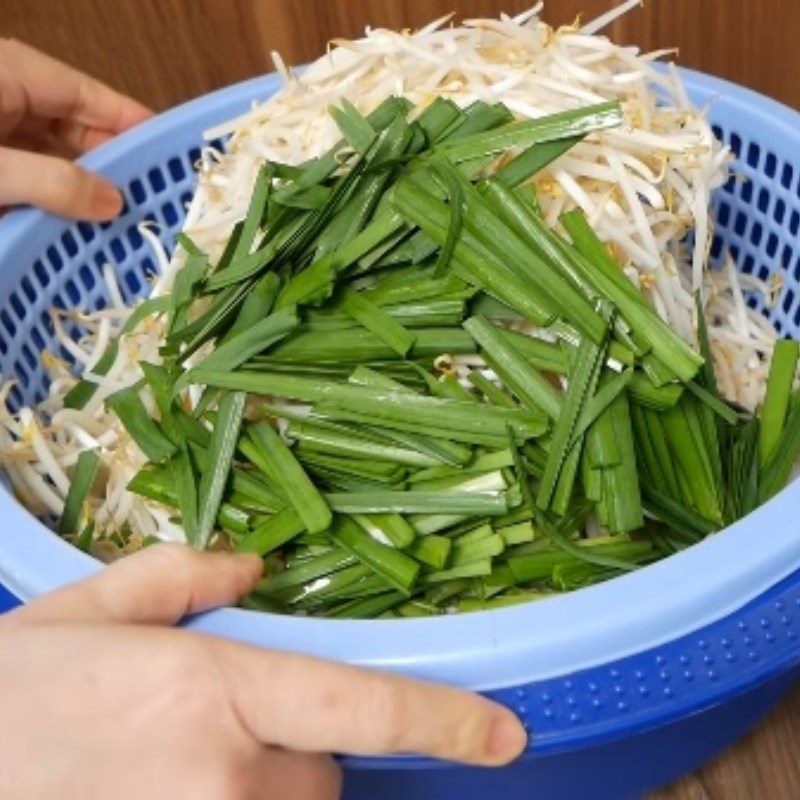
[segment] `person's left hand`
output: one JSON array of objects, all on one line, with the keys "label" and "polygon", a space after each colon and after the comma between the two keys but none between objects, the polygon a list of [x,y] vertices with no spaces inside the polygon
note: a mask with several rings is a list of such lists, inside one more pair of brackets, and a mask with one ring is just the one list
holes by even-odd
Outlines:
[{"label": "person's left hand", "polygon": [[527,747],[526,731],[511,711],[485,698],[448,687],[238,643],[186,630],[164,628],[186,615],[231,602],[250,591],[263,572],[259,556],[196,552],[185,546],[161,544],[121,559],[87,580],[62,588],[0,618],[0,685],[4,690],[0,711],[0,796],[4,800],[171,799],[210,800],[333,800],[339,798],[341,777],[328,752],[380,755],[415,753],[486,767],[506,765]]},{"label": "person's left hand", "polygon": [[153,113],[136,101],[120,94],[98,81],[18,41],[0,39],[0,208],[20,204],[32,204],[59,215],[95,221],[107,220],[119,214],[122,208],[122,196],[112,183],[72,163],[69,159],[85,152],[149,117]]}]

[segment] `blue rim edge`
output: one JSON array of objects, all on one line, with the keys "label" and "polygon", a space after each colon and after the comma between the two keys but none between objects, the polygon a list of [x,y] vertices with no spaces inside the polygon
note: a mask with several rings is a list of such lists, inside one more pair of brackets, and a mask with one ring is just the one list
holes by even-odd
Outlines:
[{"label": "blue rim edge", "polygon": [[[800,544],[791,524],[800,496],[800,484],[795,483],[759,510],[722,533],[676,556],[616,580],[554,599],[502,610],[427,620],[391,621],[333,621],[279,617],[232,609],[214,611],[187,621],[187,627],[258,644],[321,655],[363,665],[379,667],[498,693],[501,686],[518,687],[570,674],[646,652],[729,616],[800,567]],[[0,579],[25,600],[99,570],[99,563],[64,543],[15,503],[6,503],[7,532],[0,540]],[[268,97],[278,86],[277,78],[269,75],[224,89],[173,110],[137,128],[84,158],[83,163],[114,178],[121,174],[120,161],[131,148],[146,146],[188,120],[198,131],[245,108],[251,99]],[[760,95],[708,76],[683,70],[690,91],[701,105],[719,96],[746,114],[754,105],[791,139],[797,129],[800,115]],[[57,221],[37,211],[23,210],[10,215],[0,225],[0,261],[20,237],[32,236]],[[757,554],[750,545],[757,531],[770,531],[770,538],[761,537]],[[794,652],[786,650],[784,664],[797,657]]]}]

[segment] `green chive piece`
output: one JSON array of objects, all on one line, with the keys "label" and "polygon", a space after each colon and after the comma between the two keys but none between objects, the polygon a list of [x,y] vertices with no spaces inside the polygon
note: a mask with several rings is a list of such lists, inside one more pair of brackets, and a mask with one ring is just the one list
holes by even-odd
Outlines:
[{"label": "green chive piece", "polygon": [[624,393],[617,396],[608,410],[620,458],[619,464],[610,469],[601,470],[601,501],[599,505],[600,521],[611,533],[622,533],[639,529],[644,524],[643,511],[632,426],[628,401]]},{"label": "green chive piece", "polygon": [[457,541],[454,545],[449,562],[450,567],[456,568],[488,558],[493,558],[502,554],[505,548],[505,542],[500,535],[494,534],[472,542],[465,542]]},{"label": "green chive piece", "polygon": [[356,151],[362,154],[366,153],[376,138],[375,130],[366,118],[362,116],[352,103],[344,97],[341,101],[341,109],[331,105],[329,112],[345,138]]},{"label": "green chive piece", "polygon": [[[548,326],[555,317],[554,312],[543,304],[542,299],[526,280],[509,268],[505,262],[502,252],[499,256],[487,249],[470,231],[465,230],[460,242],[455,246],[453,272],[471,284],[483,290],[507,305],[538,326]],[[412,223],[417,225],[439,245],[443,246],[446,240],[449,220],[447,207],[442,201],[417,182],[407,179],[399,182],[393,187],[391,198],[398,211]]]},{"label": "green chive piece", "polygon": [[176,273],[171,295],[171,303],[167,321],[167,336],[186,325],[188,317],[189,308],[208,269],[208,260],[205,254],[192,251],[181,269]]},{"label": "green chive piece", "polygon": [[[299,320],[296,311],[292,306],[280,310],[270,315],[234,336],[203,359],[194,369],[200,368],[213,370],[222,368],[235,369],[256,354],[264,351],[285,337],[298,326]],[[192,370],[177,379],[173,392],[178,395],[191,381]]]},{"label": "green chive piece", "polygon": [[563,375],[568,373],[568,361],[566,352],[563,346],[556,343],[547,342],[529,335],[523,334],[513,330],[496,326],[497,333],[510,344],[515,350],[519,351],[534,368],[540,371]]},{"label": "green chive piece", "polygon": [[496,173],[495,178],[508,186],[516,186],[531,178],[581,141],[585,136],[579,135],[549,142],[545,142],[533,145],[515,157]]},{"label": "green chive piece", "polygon": [[359,293],[350,291],[345,294],[341,307],[364,327],[394,350],[399,356],[405,356],[415,343],[416,336],[405,328],[384,310]]},{"label": "green chive piece", "polygon": [[421,567],[416,561],[397,549],[381,544],[352,520],[346,517],[339,517],[330,534],[340,547],[349,552],[390,584],[407,594],[415,583]]},{"label": "green chive piece", "polygon": [[261,422],[249,428],[249,434],[269,466],[269,476],[276,484],[287,498],[302,520],[309,533],[318,533],[330,527],[332,520],[331,510],[300,464],[275,430],[268,424]]},{"label": "green chive piece", "polygon": [[275,513],[285,508],[286,502],[274,492],[258,474],[234,467],[231,477],[231,488],[234,493],[238,493],[257,503],[260,509],[268,513]]},{"label": "green chive piece", "polygon": [[190,544],[201,550],[207,547],[212,534],[224,491],[228,482],[237,443],[247,396],[241,392],[233,392],[224,394],[220,401],[209,448],[209,468],[202,473],[199,486],[197,537]]},{"label": "green chive piece", "polygon": [[355,434],[352,430],[342,426],[335,426],[298,422],[292,422],[287,433],[290,437],[298,439],[302,446],[303,450],[361,459],[378,459],[413,466],[433,466],[444,463],[443,459],[432,457],[427,453],[403,447]]},{"label": "green chive piece", "polygon": [[577,420],[570,444],[570,446],[574,446],[578,440],[613,402],[621,394],[627,389],[631,381],[633,373],[630,369],[621,373],[611,376],[601,382],[596,393],[587,400]]},{"label": "green chive piece", "polygon": [[384,491],[357,493],[328,493],[326,499],[331,508],[336,512],[352,514],[424,514],[428,513],[470,515],[502,515],[509,509],[504,497],[499,493],[443,491],[439,492],[417,491],[402,492]]},{"label": "green chive piece", "polygon": [[[706,388],[695,381],[691,381],[687,384],[687,388],[712,412],[729,425],[734,425],[740,420],[740,415],[725,402]],[[669,387],[660,387],[657,391],[661,390]]]},{"label": "green chive piece", "polygon": [[94,542],[95,532],[95,525],[94,520],[90,520],[84,527],[75,540],[75,546],[83,552],[89,553]]},{"label": "green chive piece", "polygon": [[309,363],[354,363],[395,359],[404,356],[398,351],[407,345],[411,349],[406,353],[413,358],[434,358],[444,353],[456,354],[474,352],[475,348],[472,339],[458,328],[418,328],[412,333],[405,331],[392,339],[392,346],[386,342],[383,336],[379,337],[366,327],[341,330],[332,335],[325,331],[301,331],[272,349],[268,358],[269,363],[278,362]]},{"label": "green chive piece", "polygon": [[657,410],[662,410],[674,406],[683,394],[684,389],[683,385],[674,383],[657,388],[643,373],[637,370],[633,372],[628,389],[632,399],[641,405]]},{"label": "green chive piece", "polygon": [[518,398],[530,408],[543,410],[550,418],[558,417],[561,401],[557,392],[549,382],[531,367],[527,360],[491,323],[480,317],[474,317],[464,322],[464,327],[475,339],[490,359],[489,363],[506,385]]},{"label": "green chive piece", "polygon": [[[621,271],[589,225],[583,213],[578,210],[562,215],[561,222],[576,247],[569,257],[573,265],[604,296],[616,305],[621,315],[652,347],[654,352],[680,380],[687,382],[693,378],[703,362],[702,358],[696,353],[648,307],[644,298]],[[564,252],[549,232],[548,237],[558,251]]]},{"label": "green chive piece", "polygon": [[[587,340],[582,343],[578,350],[575,360],[575,365],[570,374],[570,381],[561,411],[555,423],[549,456],[541,479],[536,501],[538,507],[544,509],[551,508],[558,483],[564,475],[566,500],[571,492],[571,485],[578,463],[579,455],[578,444],[570,450],[569,444],[580,416],[586,405],[587,399],[593,395],[605,354],[605,348],[597,345]],[[563,469],[568,462],[571,467],[567,470]],[[612,312],[608,311],[608,320]],[[567,461],[572,456],[572,462]]]},{"label": "green chive piece", "polygon": [[535,539],[535,531],[531,521],[524,521],[497,529],[497,533],[501,536],[507,548],[508,547],[533,542]]},{"label": "green chive piece", "polygon": [[797,369],[798,357],[800,353],[800,345],[797,341],[787,340],[778,340],[775,345],[770,367],[765,397],[760,417],[759,456],[762,468],[766,465],[778,445],[783,431]]},{"label": "green chive piece", "polygon": [[558,113],[536,119],[510,123],[490,131],[476,134],[451,143],[445,142],[437,148],[453,162],[465,161],[481,156],[504,152],[512,148],[527,147],[548,142],[571,138],[590,132],[619,126],[622,122],[621,108],[617,100],[575,110]]},{"label": "green chive piece", "polygon": [[353,519],[372,536],[378,540],[401,549],[408,548],[416,538],[416,534],[412,526],[399,514],[391,513],[387,514],[375,514],[367,515],[357,514],[353,515]]},{"label": "green chive piece", "polygon": [[727,458],[723,455],[727,468],[725,491],[724,495],[726,504],[726,522],[733,522],[748,514],[758,506],[759,500],[761,477],[759,467],[758,445],[759,439],[759,418],[755,418],[727,432]]},{"label": "green chive piece", "polygon": [[588,546],[584,545],[575,545],[568,551],[552,550],[530,555],[512,556],[507,561],[516,582],[523,583],[546,580],[550,578],[555,567],[559,565],[572,565],[585,563],[588,558],[593,558],[601,566],[609,565],[613,567],[628,570],[634,569],[638,563],[652,556],[653,548],[652,543],[646,541]]},{"label": "green chive piece", "polygon": [[470,578],[486,576],[490,575],[492,571],[492,563],[491,559],[487,558],[458,566],[428,573],[423,576],[422,582],[427,585],[432,585],[447,582],[455,581],[462,578]]},{"label": "green chive piece", "polygon": [[[273,199],[284,204],[293,196],[312,186],[319,184],[328,178],[340,165],[338,154],[345,145],[347,140],[342,139],[322,156],[314,160],[294,182],[276,192]],[[411,104],[407,99],[393,96],[386,99],[365,118],[375,131],[388,126],[398,116],[404,116],[409,111]]]},{"label": "green chive piece", "polygon": [[438,570],[444,569],[448,562],[452,546],[452,539],[434,534],[417,537],[407,549],[408,554],[421,563]]},{"label": "green chive piece", "polygon": [[702,432],[695,407],[684,399],[680,403],[660,415],[669,440],[670,450],[678,472],[679,481],[682,476],[691,495],[694,508],[700,515],[715,521],[721,520],[721,510],[713,468],[712,459],[719,458],[718,454],[708,453],[705,439]]},{"label": "green chive piece", "polygon": [[760,495],[760,501],[764,502],[782,490],[789,479],[791,472],[800,452],[800,402],[795,394],[785,422],[781,438],[761,472]]},{"label": "green chive piece", "polygon": [[408,595],[400,592],[388,592],[374,596],[352,600],[332,609],[327,616],[334,618],[367,619],[379,617],[404,601]]},{"label": "green chive piece", "polygon": [[108,408],[116,414],[128,433],[137,445],[150,460],[158,462],[168,459],[175,451],[175,445],[166,437],[157,423],[151,419],[137,391],[133,388],[127,388],[110,395],[105,401]]},{"label": "green chive piece", "polygon": [[430,163],[436,178],[440,180],[447,194],[450,215],[446,238],[437,258],[433,274],[433,278],[441,278],[446,272],[452,260],[455,249],[462,232],[464,212],[464,194],[459,176],[453,167],[443,160],[434,158]]},{"label": "green chive piece", "polygon": [[277,573],[269,574],[258,583],[257,588],[259,592],[271,593],[291,589],[352,566],[356,564],[356,559],[347,552],[339,549],[333,549],[325,553],[305,560],[299,564]]},{"label": "green chive piece", "polygon": [[306,528],[298,513],[292,508],[284,508],[284,509],[258,523],[236,546],[237,552],[250,552],[265,555],[284,545],[303,532]]},{"label": "green chive piece", "polygon": [[80,453],[77,459],[65,501],[63,510],[58,522],[57,530],[60,535],[72,535],[77,534],[81,526],[81,519],[84,507],[96,477],[100,464],[99,455],[94,451],[88,450]]},{"label": "green chive piece", "polygon": [[245,299],[235,320],[226,333],[220,337],[218,344],[223,345],[241,333],[248,330],[270,314],[277,298],[282,282],[276,273],[268,273],[257,281]]},{"label": "green chive piece", "polygon": [[177,506],[181,516],[181,522],[188,542],[197,542],[199,537],[198,499],[199,495],[195,467],[188,447],[184,445],[178,447],[177,451],[169,463],[174,487],[177,497]]},{"label": "green chive piece", "polygon": [[716,522],[705,518],[681,502],[661,493],[650,487],[643,486],[644,508],[656,518],[669,525],[673,531],[689,535],[691,541],[698,541],[704,537],[719,530],[720,525]]},{"label": "green chive piece", "polygon": [[273,169],[272,164],[266,163],[259,169],[251,196],[250,203],[237,240],[235,248],[230,257],[228,264],[234,264],[240,259],[248,255],[254,243],[264,212],[271,184]]},{"label": "green chive piece", "polygon": [[197,370],[194,377],[198,383],[257,394],[280,396],[307,402],[326,401],[336,408],[371,415],[377,420],[405,423],[412,427],[418,423],[437,430],[439,436],[446,437],[457,435],[465,441],[475,441],[469,437],[483,433],[493,434],[505,441],[507,425],[511,425],[517,435],[531,438],[542,434],[545,427],[541,416],[533,412],[486,407],[476,414],[474,404],[419,395],[332,383],[274,373],[240,371],[233,373]]}]

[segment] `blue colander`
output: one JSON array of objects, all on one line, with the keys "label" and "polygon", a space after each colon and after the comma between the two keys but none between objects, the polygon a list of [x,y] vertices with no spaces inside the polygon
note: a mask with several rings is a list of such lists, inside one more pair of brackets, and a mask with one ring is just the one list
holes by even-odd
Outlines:
[{"label": "blue colander", "polygon": [[[800,483],[795,483],[748,517],[687,551],[623,577],[560,597],[505,609],[438,618],[382,621],[346,621],[293,618],[228,609],[200,615],[187,623],[189,627],[265,646],[289,649],[402,672],[480,690],[517,711],[531,732],[529,751],[513,766],[502,771],[472,770],[416,758],[346,759],[346,800],[468,800],[472,798],[626,798],[661,784],[704,761],[755,723],[800,674]],[[73,224],[30,209],[12,213],[0,225],[0,371],[18,381],[11,404],[41,401],[48,387],[38,354],[47,347],[57,350],[47,310],[53,306],[99,306],[106,296],[100,266],[112,263],[128,300],[143,296],[156,265],[136,227],[144,218],[159,222],[162,239],[169,246],[181,226],[203,130],[246,110],[252,100],[268,98],[280,85],[273,75],[217,91],[160,116],[86,156],[83,164],[108,176],[125,190],[126,210],[116,221],[105,225]],[[727,82],[684,70],[686,84],[696,103],[709,106],[717,135],[735,151],[739,176],[716,193],[717,236],[711,254],[716,260],[730,250],[741,270],[766,278],[780,271],[785,286],[778,303],[767,312],[756,295],[747,301],[766,313],[782,335],[797,335],[800,325],[800,115],[772,101]],[[94,572],[99,564],[61,540],[0,491],[0,582],[23,601]]]}]

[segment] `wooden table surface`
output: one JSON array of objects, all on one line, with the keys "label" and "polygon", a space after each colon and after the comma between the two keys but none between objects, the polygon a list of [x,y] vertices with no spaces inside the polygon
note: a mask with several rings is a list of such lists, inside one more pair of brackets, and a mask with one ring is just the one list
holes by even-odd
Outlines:
[{"label": "wooden table surface", "polygon": [[[355,37],[367,24],[409,28],[454,10],[464,17],[520,11],[532,4],[530,0],[248,0],[0,0],[0,36],[14,36],[92,73],[160,110],[212,89],[269,70],[268,52],[277,48],[291,65],[305,62],[322,53],[327,41],[337,36]],[[797,47],[800,36],[800,0],[648,0],[647,5],[613,26],[610,33],[617,40],[651,49],[674,46],[680,48],[680,63],[714,73],[800,106]],[[800,797],[800,687],[757,730],[710,765],[653,796],[659,800],[795,800]],[[549,0],[545,17],[554,24],[571,22],[581,10],[588,18],[614,5],[619,0]]]}]

